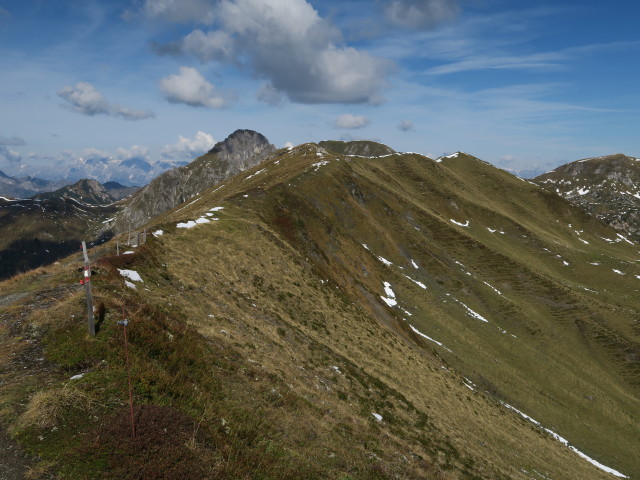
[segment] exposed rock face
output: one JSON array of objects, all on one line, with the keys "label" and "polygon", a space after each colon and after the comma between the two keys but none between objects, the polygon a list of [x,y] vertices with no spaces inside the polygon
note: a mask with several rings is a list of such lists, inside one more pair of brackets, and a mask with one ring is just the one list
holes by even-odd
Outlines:
[{"label": "exposed rock face", "polygon": [[364,157],[375,157],[397,153],[393,149],[383,144],[371,141],[352,141],[348,142],[338,141],[321,141],[318,145],[331,153],[345,155],[352,155]]},{"label": "exposed rock face", "polygon": [[116,233],[139,227],[152,218],[179,205],[195,195],[222,181],[262,162],[275,148],[262,134],[251,130],[237,130],[222,142],[218,143],[206,154],[198,158],[186,166],[170,170],[159,176],[136,194],[118,216],[112,228]]},{"label": "exposed rock face", "polygon": [[585,159],[565,164],[532,180],[548,190],[554,191],[616,229],[640,240],[640,159],[620,154]]}]

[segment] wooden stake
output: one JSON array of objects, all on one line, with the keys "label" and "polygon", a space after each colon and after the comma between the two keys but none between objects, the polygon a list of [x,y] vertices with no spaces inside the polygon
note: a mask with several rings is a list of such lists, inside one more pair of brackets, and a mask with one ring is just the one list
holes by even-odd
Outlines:
[{"label": "wooden stake", "polygon": [[91,336],[95,336],[95,322],[93,308],[93,304],[91,284],[90,277],[91,279],[91,272],[90,263],[85,241],[82,241],[82,245],[84,260],[84,272],[83,285],[84,283],[86,297],[88,314],[88,331]]}]

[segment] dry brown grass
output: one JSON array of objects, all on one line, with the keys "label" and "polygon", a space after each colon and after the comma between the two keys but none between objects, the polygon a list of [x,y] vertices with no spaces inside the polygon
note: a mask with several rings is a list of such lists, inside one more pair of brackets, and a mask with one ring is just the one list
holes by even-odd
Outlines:
[{"label": "dry brown grass", "polygon": [[42,429],[56,427],[61,418],[68,414],[68,409],[80,409],[88,414],[95,411],[98,405],[95,399],[82,390],[66,384],[65,386],[36,392],[30,400],[24,412],[17,420],[12,427],[12,431],[20,431],[32,428]]}]

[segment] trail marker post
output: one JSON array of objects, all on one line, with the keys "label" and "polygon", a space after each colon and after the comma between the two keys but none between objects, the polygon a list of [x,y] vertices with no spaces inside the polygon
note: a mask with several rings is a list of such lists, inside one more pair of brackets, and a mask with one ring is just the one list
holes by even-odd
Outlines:
[{"label": "trail marker post", "polygon": [[85,241],[82,241],[82,247],[84,259],[84,277],[82,281],[85,288],[88,316],[88,328],[90,336],[95,336],[95,322],[93,308],[93,304],[91,284],[90,277],[91,279],[91,269]]}]

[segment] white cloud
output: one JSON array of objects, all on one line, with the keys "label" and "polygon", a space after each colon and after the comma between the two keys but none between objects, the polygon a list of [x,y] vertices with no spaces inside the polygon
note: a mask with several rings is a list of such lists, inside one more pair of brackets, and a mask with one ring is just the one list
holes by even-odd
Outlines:
[{"label": "white cloud", "polygon": [[402,120],[397,126],[397,128],[401,131],[406,132],[415,130],[414,126],[412,121],[407,120]]},{"label": "white cloud", "polygon": [[65,86],[56,93],[67,102],[66,106],[79,113],[90,116],[99,115],[106,115],[120,117],[129,120],[139,120],[154,117],[153,112],[140,110],[136,110],[110,103],[106,99],[93,85],[87,82],[79,82],[74,86]]},{"label": "white cloud", "polygon": [[444,21],[449,21],[455,19],[460,11],[459,7],[456,0],[391,0],[385,4],[385,14],[388,21],[392,24],[399,27],[415,29],[429,29]]},{"label": "white cloud", "polygon": [[217,92],[215,86],[207,81],[196,69],[189,67],[182,66],[179,70],[179,74],[174,75],[170,75],[160,80],[160,87],[167,100],[172,103],[183,103],[192,106],[214,108],[220,108],[225,106],[229,101]]},{"label": "white cloud", "polygon": [[199,131],[191,138],[179,136],[179,141],[174,144],[164,146],[161,151],[161,154],[164,158],[174,160],[190,160],[203,154],[210,150],[216,143],[214,139],[211,135],[201,131]]},{"label": "white cloud", "polygon": [[116,157],[120,160],[141,159],[150,162],[151,160],[150,151],[148,147],[137,145],[133,145],[129,148],[125,148],[121,147],[117,148],[116,153]]},{"label": "white cloud", "polygon": [[368,125],[370,121],[367,117],[363,116],[358,116],[350,114],[343,114],[338,117],[335,122],[335,125],[337,128],[354,129],[362,128]]},{"label": "white cloud", "polygon": [[386,85],[385,79],[394,67],[390,61],[374,57],[368,53],[343,45],[340,31],[329,22],[320,17],[315,9],[305,0],[220,0],[215,10],[217,29],[206,32],[195,30],[178,42],[154,47],[160,53],[189,54],[203,61],[222,61],[248,68],[261,77],[265,78],[275,90],[285,93],[293,101],[303,103],[380,103],[382,90]]}]

